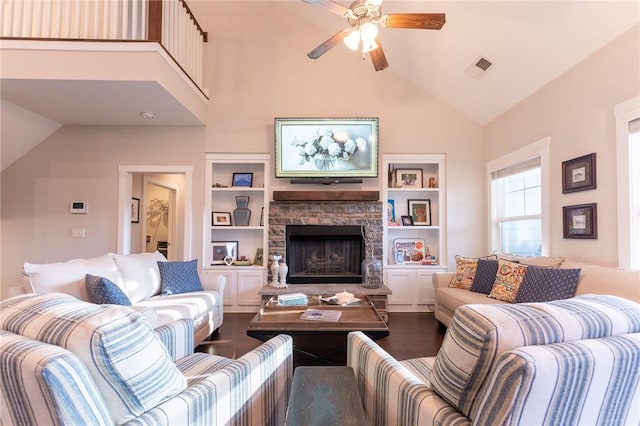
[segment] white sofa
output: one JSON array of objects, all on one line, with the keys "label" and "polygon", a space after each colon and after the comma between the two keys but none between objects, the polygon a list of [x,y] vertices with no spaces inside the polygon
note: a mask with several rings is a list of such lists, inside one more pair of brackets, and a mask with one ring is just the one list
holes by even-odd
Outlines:
[{"label": "white sofa", "polygon": [[[640,271],[609,267],[572,261],[561,258],[547,257],[518,257],[505,254],[497,254],[497,257],[517,261],[521,264],[529,266],[535,266],[547,268],[580,269],[580,273],[576,289],[575,295],[592,294],[604,294],[618,296],[640,303]],[[435,303],[434,314],[436,319],[442,324],[446,326],[450,323],[456,309],[460,306],[468,304],[503,304],[507,302],[488,297],[487,294],[475,292],[466,289],[449,287],[456,272],[441,272],[434,274],[432,280],[435,291]]]},{"label": "white sofa", "polygon": [[279,335],[235,360],[193,351],[193,321],[186,319],[177,320],[154,329],[140,313],[130,307],[91,304],[61,293],[19,295],[0,302],[0,422],[3,426],[18,425],[128,425],[169,426],[252,425],[281,426],[284,422],[293,373],[291,336]]},{"label": "white sofa", "polygon": [[161,295],[161,279],[158,263],[168,261],[163,255],[157,252],[125,255],[109,253],[94,258],[76,259],[58,263],[38,264],[26,262],[24,267],[26,293],[64,293],[85,301],[91,301],[87,292],[86,279],[87,274],[106,278],[117,285],[126,295],[135,309],[143,311],[148,320],[155,326],[165,324],[178,319],[191,319],[194,324],[194,344],[197,346],[223,324],[223,295],[226,282],[223,276],[218,282],[216,288],[209,288],[199,291],[168,295]]}]

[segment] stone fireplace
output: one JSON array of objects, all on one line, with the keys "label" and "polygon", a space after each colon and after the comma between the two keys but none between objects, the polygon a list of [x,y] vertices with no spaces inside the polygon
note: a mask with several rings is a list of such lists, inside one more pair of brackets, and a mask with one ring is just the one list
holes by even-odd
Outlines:
[{"label": "stone fireplace", "polygon": [[[269,227],[268,258],[271,264],[271,255],[280,255],[287,260],[289,271],[287,282],[291,284],[345,283],[361,283],[360,262],[366,254],[372,253],[380,259],[382,255],[382,202],[378,201],[272,201],[269,208]],[[361,229],[363,225],[366,238],[362,238]]]}]

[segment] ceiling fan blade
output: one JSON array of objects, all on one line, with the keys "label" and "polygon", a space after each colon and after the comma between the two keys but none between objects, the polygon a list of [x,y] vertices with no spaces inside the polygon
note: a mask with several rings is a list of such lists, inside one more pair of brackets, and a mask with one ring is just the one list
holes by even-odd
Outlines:
[{"label": "ceiling fan blade", "polygon": [[308,57],[312,59],[317,59],[345,38],[349,34],[355,29],[352,28],[347,28],[337,33],[318,46],[307,54]]},{"label": "ceiling fan blade", "polygon": [[335,14],[343,16],[349,9],[341,5],[330,0],[302,0],[306,3],[319,7],[323,8]]},{"label": "ceiling fan blade", "polygon": [[387,15],[382,18],[382,25],[389,28],[429,29],[436,30],[441,29],[445,22],[445,13],[402,13],[400,14],[391,14]]},{"label": "ceiling fan blade", "polygon": [[381,71],[388,67],[388,63],[381,44],[381,43],[378,37],[375,41],[378,47],[375,49],[369,52],[372,62],[376,71]]}]

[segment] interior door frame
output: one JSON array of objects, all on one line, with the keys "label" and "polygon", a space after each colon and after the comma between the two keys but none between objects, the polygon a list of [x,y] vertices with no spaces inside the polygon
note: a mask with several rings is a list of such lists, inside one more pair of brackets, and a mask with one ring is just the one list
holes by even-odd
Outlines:
[{"label": "interior door frame", "polygon": [[133,181],[133,173],[139,173],[162,174],[185,174],[185,180],[184,203],[183,214],[184,219],[183,240],[183,260],[188,260],[192,258],[192,233],[193,213],[192,209],[193,195],[193,166],[135,165],[122,165],[118,167],[118,188],[117,253],[122,254],[130,254],[131,250],[131,204]]}]

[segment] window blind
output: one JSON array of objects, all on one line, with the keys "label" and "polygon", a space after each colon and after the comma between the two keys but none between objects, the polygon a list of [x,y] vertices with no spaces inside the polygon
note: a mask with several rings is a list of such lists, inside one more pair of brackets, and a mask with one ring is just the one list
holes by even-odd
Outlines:
[{"label": "window blind", "polygon": [[633,120],[628,123],[629,127],[629,132],[630,134],[639,133],[640,131],[640,118],[638,118]]},{"label": "window blind", "polygon": [[493,180],[507,177],[516,174],[524,172],[541,167],[541,157],[538,156],[529,160],[495,171],[491,173],[491,177]]}]

